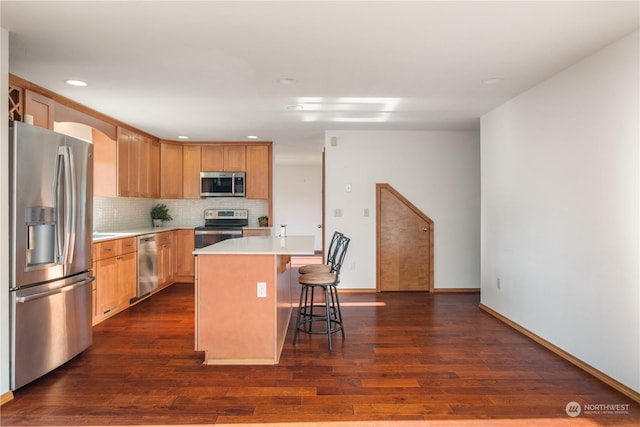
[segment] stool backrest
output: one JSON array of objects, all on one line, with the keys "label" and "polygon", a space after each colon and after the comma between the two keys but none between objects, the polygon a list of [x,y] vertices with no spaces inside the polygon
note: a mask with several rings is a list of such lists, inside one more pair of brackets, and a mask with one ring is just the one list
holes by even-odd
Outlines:
[{"label": "stool backrest", "polygon": [[341,234],[336,240],[335,247],[333,253],[329,256],[332,256],[332,259],[330,263],[331,267],[331,272],[336,274],[336,278],[339,274],[351,239]]},{"label": "stool backrest", "polygon": [[328,249],[327,252],[326,264],[331,266],[333,263],[334,258],[335,260],[335,251],[338,240],[344,235],[336,230],[334,233]]}]

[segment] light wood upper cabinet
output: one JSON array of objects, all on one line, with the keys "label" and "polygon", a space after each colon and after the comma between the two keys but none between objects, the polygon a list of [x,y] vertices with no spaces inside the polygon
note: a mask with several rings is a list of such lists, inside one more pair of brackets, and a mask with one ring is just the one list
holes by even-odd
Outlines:
[{"label": "light wood upper cabinet", "polygon": [[117,135],[117,194],[121,197],[132,197],[129,180],[129,168],[130,156],[129,152],[131,133],[127,130],[122,128],[118,128]]},{"label": "light wood upper cabinet", "polygon": [[117,197],[117,142],[96,129],[92,129],[92,138],[94,150],[93,160],[94,166],[94,196],[99,197]]},{"label": "light wood upper cabinet", "polygon": [[182,186],[183,168],[183,146],[179,144],[166,142],[161,142],[160,147],[160,161],[161,165],[160,170],[160,189],[162,198],[181,199],[183,194]]},{"label": "light wood upper cabinet", "polygon": [[223,150],[224,154],[224,167],[223,171],[234,172],[238,171],[242,172],[246,170],[246,146],[242,145],[225,145]]},{"label": "light wood upper cabinet", "polygon": [[240,144],[236,145],[208,145],[202,146],[201,171],[215,172],[222,171],[234,172],[245,171],[246,165],[246,146]]},{"label": "light wood upper cabinet", "polygon": [[149,137],[119,127],[117,134],[117,195],[123,197],[138,197],[155,198],[159,197],[159,142]]},{"label": "light wood upper cabinet", "polygon": [[201,151],[201,171],[205,171],[209,172],[216,171],[223,171],[224,167],[224,146],[220,145],[212,145],[210,146],[202,146]]},{"label": "light wood upper cabinet", "polygon": [[24,114],[33,116],[35,126],[37,126],[53,130],[54,120],[54,109],[55,103],[52,99],[25,88],[24,93],[25,98],[24,107]]},{"label": "light wood upper cabinet", "polygon": [[185,145],[183,148],[183,176],[182,180],[183,192],[183,199],[200,199],[200,176],[201,154],[201,147],[197,145]]},{"label": "light wood upper cabinet", "polygon": [[270,146],[266,145],[251,145],[246,147],[246,197],[252,199],[269,199],[271,186],[270,179]]},{"label": "light wood upper cabinet", "polygon": [[149,160],[148,175],[149,173],[148,182],[148,197],[153,198],[160,198],[160,144],[158,140],[153,139],[149,139]]}]

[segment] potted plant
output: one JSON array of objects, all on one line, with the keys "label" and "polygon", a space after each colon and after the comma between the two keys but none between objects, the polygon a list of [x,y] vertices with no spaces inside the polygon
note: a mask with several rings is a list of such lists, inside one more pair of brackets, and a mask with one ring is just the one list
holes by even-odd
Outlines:
[{"label": "potted plant", "polygon": [[154,227],[160,227],[164,221],[170,221],[173,219],[169,212],[168,208],[167,208],[166,204],[162,203],[157,203],[159,204],[154,205],[151,211],[151,219],[152,217]]},{"label": "potted plant", "polygon": [[258,218],[258,222],[260,227],[267,227],[269,219],[268,216],[261,216],[259,217]]}]

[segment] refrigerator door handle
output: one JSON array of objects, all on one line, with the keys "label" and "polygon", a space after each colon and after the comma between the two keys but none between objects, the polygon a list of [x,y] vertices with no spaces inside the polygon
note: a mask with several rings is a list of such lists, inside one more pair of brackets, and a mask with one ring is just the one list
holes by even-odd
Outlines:
[{"label": "refrigerator door handle", "polygon": [[62,200],[62,189],[60,185],[61,177],[61,170],[63,167],[63,147],[58,147],[58,153],[56,157],[56,162],[54,174],[53,190],[55,214],[55,242],[56,240],[55,249],[56,249],[55,260],[57,264],[63,264],[64,245],[63,226],[61,223],[63,213],[61,211],[63,205]]},{"label": "refrigerator door handle", "polygon": [[[75,234],[76,215],[75,180],[75,172],[73,166],[73,158],[69,146],[59,146],[56,167],[54,186],[54,192],[56,200],[56,233],[57,263],[65,266],[71,263],[73,258]],[[61,185],[61,180],[64,180],[64,186]]]},{"label": "refrigerator door handle", "polygon": [[66,177],[65,182],[65,197],[68,210],[66,216],[69,226],[67,229],[67,244],[66,263],[70,265],[73,261],[74,257],[76,236],[75,236],[77,217],[77,188],[75,168],[73,153],[70,146],[65,146],[66,158],[66,169],[65,173]]},{"label": "refrigerator door handle", "polygon": [[26,296],[16,296],[15,301],[18,303],[24,303],[43,298],[60,293],[69,292],[77,288],[85,285],[95,280],[94,276],[83,280],[63,287],[39,293]]}]

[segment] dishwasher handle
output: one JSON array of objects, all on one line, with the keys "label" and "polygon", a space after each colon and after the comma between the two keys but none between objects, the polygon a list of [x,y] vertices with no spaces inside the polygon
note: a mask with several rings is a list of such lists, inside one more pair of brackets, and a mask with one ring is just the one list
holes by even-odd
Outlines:
[{"label": "dishwasher handle", "polygon": [[140,243],[138,244],[143,244],[148,243],[155,242],[156,238],[155,236],[140,236],[138,242]]}]

